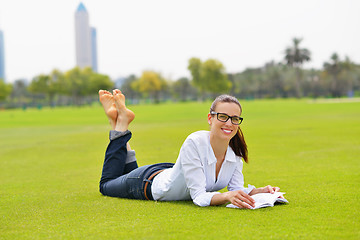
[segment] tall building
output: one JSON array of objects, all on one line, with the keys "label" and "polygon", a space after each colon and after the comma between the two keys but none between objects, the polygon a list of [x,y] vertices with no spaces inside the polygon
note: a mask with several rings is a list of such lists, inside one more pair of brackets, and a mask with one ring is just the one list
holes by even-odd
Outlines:
[{"label": "tall building", "polygon": [[92,27],[91,28],[91,45],[92,61],[92,65],[91,65],[94,72],[95,72],[99,71],[97,69],[97,35],[96,28]]},{"label": "tall building", "polygon": [[91,27],[89,23],[89,15],[83,3],[80,3],[75,13],[75,25],[76,47],[76,65],[81,68],[88,67],[92,67],[93,71],[97,72],[97,50],[96,43],[97,45],[96,36],[96,29]]},{"label": "tall building", "polygon": [[3,81],[5,81],[5,57],[4,40],[3,33],[0,29],[0,79]]}]

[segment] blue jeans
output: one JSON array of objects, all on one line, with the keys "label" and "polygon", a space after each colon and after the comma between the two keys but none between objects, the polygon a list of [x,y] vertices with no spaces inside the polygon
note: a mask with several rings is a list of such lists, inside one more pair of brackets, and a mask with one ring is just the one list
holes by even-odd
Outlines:
[{"label": "blue jeans", "polygon": [[151,175],[156,172],[163,169],[170,168],[175,164],[171,163],[161,163],[139,167],[138,167],[136,162],[133,162],[126,164],[127,150],[126,145],[131,137],[131,133],[110,141],[106,151],[101,180],[100,181],[100,191],[103,195],[115,197],[134,199],[146,199],[144,191],[145,182],[148,182],[147,191],[147,197],[151,200],[153,200],[151,193],[151,186],[152,180],[147,180]]}]

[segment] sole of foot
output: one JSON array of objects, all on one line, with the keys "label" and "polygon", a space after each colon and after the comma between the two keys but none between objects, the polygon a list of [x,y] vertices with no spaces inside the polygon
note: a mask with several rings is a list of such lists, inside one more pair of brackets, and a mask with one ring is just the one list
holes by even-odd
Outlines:
[{"label": "sole of foot", "polygon": [[125,97],[121,92],[120,90],[115,90],[113,91],[114,95],[115,105],[118,113],[117,118],[115,130],[120,131],[124,131],[128,130],[128,127],[135,117],[135,115],[131,110],[126,107],[125,102]]},{"label": "sole of foot", "polygon": [[109,120],[112,129],[114,129],[116,124],[118,114],[117,111],[115,103],[114,97],[109,91],[103,90],[99,90],[99,99]]}]

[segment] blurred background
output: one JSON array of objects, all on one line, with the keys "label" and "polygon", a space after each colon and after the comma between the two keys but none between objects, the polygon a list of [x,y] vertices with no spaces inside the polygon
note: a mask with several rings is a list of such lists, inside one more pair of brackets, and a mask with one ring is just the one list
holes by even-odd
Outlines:
[{"label": "blurred background", "polygon": [[360,14],[360,2],[355,0],[287,1],[283,0],[269,1],[264,0],[250,1],[230,0],[226,1],[202,0],[191,1],[139,0],[130,1],[60,0],[47,1],[43,0],[0,0],[0,108],[18,108],[73,105],[90,105],[97,102],[97,90],[119,88],[126,94],[128,102],[133,104],[152,102],[204,100],[221,93],[228,93],[243,99],[274,98],[343,98],[356,99],[360,96]]}]

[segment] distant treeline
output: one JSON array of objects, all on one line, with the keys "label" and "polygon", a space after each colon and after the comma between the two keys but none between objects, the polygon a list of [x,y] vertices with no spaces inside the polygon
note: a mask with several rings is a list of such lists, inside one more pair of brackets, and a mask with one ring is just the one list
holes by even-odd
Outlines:
[{"label": "distant treeline", "polygon": [[160,73],[153,71],[144,71],[141,76],[131,75],[121,81],[113,81],[106,75],[93,72],[91,68],[81,69],[77,67],[65,72],[54,70],[50,73],[36,76],[30,82],[20,79],[11,84],[7,84],[0,80],[0,107],[5,108],[34,106],[39,107],[46,105],[53,106],[92,104],[97,98],[98,89],[105,89],[110,90],[114,88],[120,88],[131,103],[148,102],[202,100],[224,93],[230,94],[242,99],[268,98],[335,97],[349,97],[360,96],[360,65],[353,62],[348,57],[340,58],[337,53],[332,54],[328,61],[324,63],[322,69],[303,69],[303,63],[311,60],[311,52],[305,48],[300,48],[301,39],[294,38],[292,46],[285,49],[283,62],[276,62],[272,61],[259,68],[248,68],[241,72],[231,74],[226,72],[225,67],[221,62],[215,59],[209,59],[203,62],[198,58],[190,58],[188,65],[188,69],[191,75],[190,79],[185,77],[175,80],[165,79]]}]

